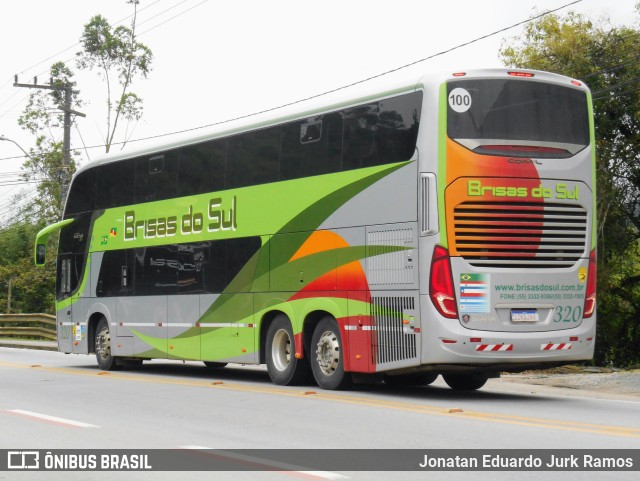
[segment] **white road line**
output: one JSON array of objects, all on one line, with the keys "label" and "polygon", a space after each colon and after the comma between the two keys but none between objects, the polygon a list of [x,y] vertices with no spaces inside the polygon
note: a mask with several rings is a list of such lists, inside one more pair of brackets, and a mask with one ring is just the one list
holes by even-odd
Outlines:
[{"label": "white road line", "polygon": [[24,416],[48,422],[62,425],[66,426],[86,428],[100,428],[100,426],[82,422],[48,415],[19,409],[14,409],[12,410],[7,410],[7,412]]},{"label": "white road line", "polygon": [[[221,450],[216,450],[216,456],[225,457],[254,464],[262,465],[270,467],[282,468],[285,473],[297,474],[324,479],[334,480],[349,479],[349,477],[336,473],[324,471],[312,471],[291,468],[301,468],[301,466],[295,466],[262,458],[255,457]],[[196,445],[188,445],[186,446],[178,446],[177,449],[198,450],[215,450],[212,448]]]},{"label": "white road line", "polygon": [[299,471],[300,473],[325,479],[335,480],[344,479],[349,479],[348,477],[337,473],[328,472],[324,471]]}]

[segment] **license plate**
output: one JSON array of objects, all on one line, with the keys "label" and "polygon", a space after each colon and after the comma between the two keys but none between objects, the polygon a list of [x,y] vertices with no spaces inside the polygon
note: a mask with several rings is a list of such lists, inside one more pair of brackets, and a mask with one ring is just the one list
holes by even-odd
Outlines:
[{"label": "license plate", "polygon": [[512,322],[539,322],[539,315],[537,309],[515,310],[511,310],[511,318]]}]

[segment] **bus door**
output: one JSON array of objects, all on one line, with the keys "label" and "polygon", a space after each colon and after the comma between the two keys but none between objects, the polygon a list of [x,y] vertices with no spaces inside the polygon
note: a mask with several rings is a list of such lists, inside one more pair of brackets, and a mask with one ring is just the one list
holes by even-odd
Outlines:
[{"label": "bus door", "polygon": [[[74,332],[72,332],[72,304],[68,304],[64,302],[59,305],[56,317],[57,319],[57,334],[59,350],[63,352],[72,352],[73,344]],[[73,254],[63,254],[58,257],[57,278],[57,295],[58,299],[70,292],[70,288],[71,262],[73,262]]]},{"label": "bus door", "polygon": [[88,232],[91,218],[91,214],[82,214],[77,216],[73,222],[63,227],[60,232],[59,251],[57,262],[56,292],[59,347],[61,351],[78,353],[87,352],[87,331],[86,320],[76,315],[77,319],[73,317],[74,303],[84,294],[80,291],[83,284],[86,251],[89,237]]}]

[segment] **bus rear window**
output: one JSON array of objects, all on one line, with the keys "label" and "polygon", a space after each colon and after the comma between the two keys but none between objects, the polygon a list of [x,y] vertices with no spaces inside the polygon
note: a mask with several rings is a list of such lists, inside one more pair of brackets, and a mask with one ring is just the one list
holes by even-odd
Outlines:
[{"label": "bus rear window", "polygon": [[480,154],[517,156],[521,157],[556,158],[570,157],[589,145],[589,128],[587,98],[584,91],[554,84],[516,79],[470,79],[449,82],[447,92],[448,111],[447,129],[449,138]]}]

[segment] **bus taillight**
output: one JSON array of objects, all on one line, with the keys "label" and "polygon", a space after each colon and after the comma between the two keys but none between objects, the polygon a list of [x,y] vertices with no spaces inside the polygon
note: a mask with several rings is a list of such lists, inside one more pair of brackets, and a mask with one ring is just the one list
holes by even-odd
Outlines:
[{"label": "bus taillight", "polygon": [[441,246],[436,245],[434,249],[432,260],[429,288],[430,296],[433,303],[436,308],[441,315],[447,318],[456,319],[458,315],[455,291],[448,250]]},{"label": "bus taillight", "polygon": [[530,72],[518,71],[511,71],[507,72],[509,76],[517,77],[532,78],[536,75],[535,74]]},{"label": "bus taillight", "polygon": [[590,254],[588,271],[586,295],[584,307],[584,318],[590,318],[594,312],[596,304],[596,283],[597,279],[596,256],[595,248]]}]

